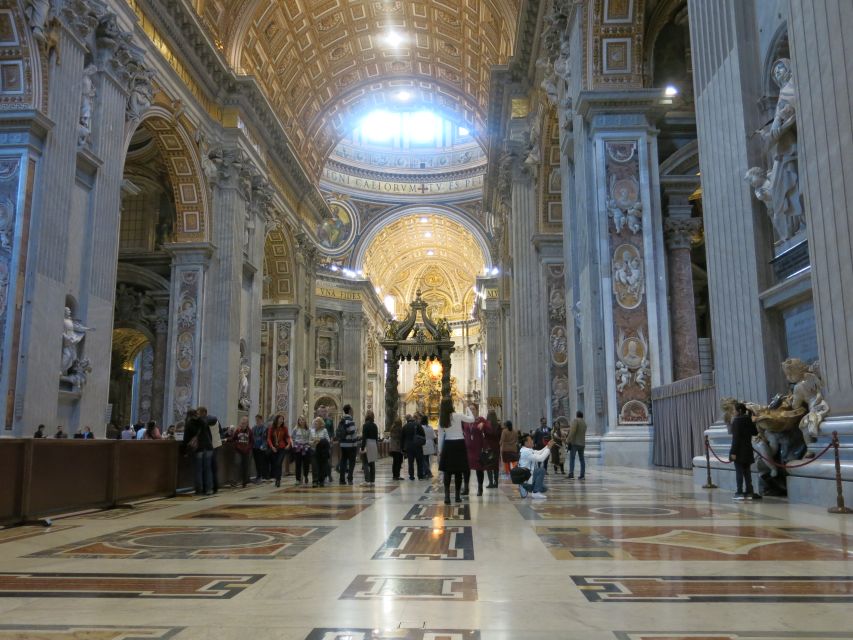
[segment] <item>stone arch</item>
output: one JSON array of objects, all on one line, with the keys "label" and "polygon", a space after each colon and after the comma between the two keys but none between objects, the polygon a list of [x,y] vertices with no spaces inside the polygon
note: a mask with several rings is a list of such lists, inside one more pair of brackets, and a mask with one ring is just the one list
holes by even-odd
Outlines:
[{"label": "stone arch", "polygon": [[488,234],[482,226],[468,215],[454,207],[443,205],[432,205],[406,204],[384,213],[365,227],[353,250],[350,268],[356,271],[363,269],[366,252],[379,232],[387,225],[398,220],[414,214],[443,216],[465,227],[474,237],[482,252],[487,268],[493,265]]},{"label": "stone arch", "polygon": [[294,302],[296,294],[294,276],[295,267],[292,248],[288,235],[283,227],[277,227],[268,232],[265,242],[264,257],[264,284],[263,299],[281,302]]},{"label": "stone arch", "polygon": [[184,125],[177,121],[174,114],[160,105],[154,105],[145,113],[136,126],[131,128],[126,137],[125,150],[129,149],[132,134],[142,126],[150,132],[163,159],[171,180],[176,214],[173,238],[175,242],[200,242],[209,240],[210,232],[209,199],[208,190],[197,149]]},{"label": "stone arch", "polygon": [[[24,4],[21,0],[0,0],[0,64],[3,68],[3,76],[0,85],[0,108],[5,110],[31,108],[47,112],[47,85],[49,57],[47,53],[48,47],[37,40],[28,24],[23,8]],[[41,37],[47,39],[47,30],[46,25]]]},{"label": "stone arch", "polygon": [[663,0],[657,4],[649,17],[644,37],[643,62],[643,73],[646,86],[650,86],[653,79],[655,62],[654,55],[656,43],[665,27],[676,17],[682,6],[686,7],[687,0]]}]

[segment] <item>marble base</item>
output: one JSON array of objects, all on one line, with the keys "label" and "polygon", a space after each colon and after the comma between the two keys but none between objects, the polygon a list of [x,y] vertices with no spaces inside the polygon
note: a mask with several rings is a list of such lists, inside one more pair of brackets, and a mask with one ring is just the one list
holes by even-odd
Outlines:
[{"label": "marble base", "polygon": [[[787,479],[788,501],[792,503],[800,503],[826,507],[836,507],[837,497],[834,463],[830,462],[815,462],[804,469],[791,471]],[[711,459],[711,480],[721,489],[734,492],[736,488],[735,472],[732,465],[725,465],[713,459]],[[853,464],[847,463],[842,465],[842,489],[846,505],[853,509]],[[696,457],[694,461],[693,477],[695,486],[700,487],[706,483],[707,479],[706,463],[704,457]],[[753,485],[756,489],[759,485],[758,473],[753,472]]]},{"label": "marble base", "polygon": [[641,431],[627,430],[623,433],[611,432],[601,437],[600,446],[600,457],[604,466],[618,466],[648,468],[652,466],[652,437],[649,429],[644,429]]}]

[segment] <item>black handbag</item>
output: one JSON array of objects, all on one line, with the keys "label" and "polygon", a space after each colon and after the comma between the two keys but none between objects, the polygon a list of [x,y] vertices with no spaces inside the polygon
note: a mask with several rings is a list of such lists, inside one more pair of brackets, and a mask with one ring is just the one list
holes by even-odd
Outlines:
[{"label": "black handbag", "polygon": [[479,461],[480,465],[485,467],[492,466],[495,464],[497,458],[496,454],[494,450],[490,448],[484,448],[480,450]]},{"label": "black handbag", "polygon": [[512,483],[518,485],[523,483],[527,481],[531,476],[530,470],[524,467],[515,467],[510,471],[510,476]]}]

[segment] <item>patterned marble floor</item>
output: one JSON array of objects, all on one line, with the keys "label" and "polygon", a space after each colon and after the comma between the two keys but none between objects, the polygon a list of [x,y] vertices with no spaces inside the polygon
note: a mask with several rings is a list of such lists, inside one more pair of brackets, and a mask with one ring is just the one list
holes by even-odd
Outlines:
[{"label": "patterned marble floor", "polygon": [[377,486],[310,488],[264,484],[203,499],[181,498],[146,503],[135,508],[56,519],[54,526],[0,529],[0,640],[177,640],[271,638],[282,640],[534,640],[568,639],[613,640],[683,640],[853,639],[849,613],[853,598],[853,519],[775,500],[737,505],[726,492],[694,491],[688,474],[653,470],[591,469],[585,483],[550,474],[547,501],[522,500],[510,484],[446,508],[440,486],[429,482],[391,481],[388,462],[379,464]]}]

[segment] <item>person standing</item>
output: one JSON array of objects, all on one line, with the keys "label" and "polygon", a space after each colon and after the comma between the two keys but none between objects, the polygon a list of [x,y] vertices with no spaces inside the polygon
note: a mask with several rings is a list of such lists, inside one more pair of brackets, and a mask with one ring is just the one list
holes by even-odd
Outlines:
[{"label": "person standing", "polygon": [[425,442],[425,437],[422,426],[416,421],[412,415],[406,414],[406,423],[403,427],[402,432],[402,448],[407,458],[408,464],[408,476],[410,481],[415,480],[415,466],[417,466],[417,477],[420,481],[424,478],[423,459],[423,445]]},{"label": "person standing", "polygon": [[375,465],[378,458],[378,437],[379,439],[378,427],[374,421],[375,417],[373,411],[368,410],[365,415],[365,422],[362,428],[361,447],[361,453],[365,458],[365,482],[367,486],[374,486],[375,482]]},{"label": "person standing", "polygon": [[54,436],[55,439],[67,439],[68,437],[67,433],[64,432],[63,426],[59,425],[56,432]]},{"label": "person standing", "polygon": [[267,444],[270,452],[271,460],[271,474],[275,481],[275,486],[279,488],[281,484],[282,468],[284,458],[291,445],[291,441],[288,429],[283,414],[277,414],[274,419],[272,425],[268,431]]},{"label": "person standing", "polygon": [[754,461],[752,438],[758,435],[757,429],[744,403],[736,403],[735,408],[736,413],[731,425],[732,440],[729,455],[730,460],[734,463],[736,475],[736,487],[735,500],[756,499],[763,498],[754,492],[752,483],[751,466]]},{"label": "person standing", "polygon": [[564,463],[561,457],[561,452],[565,442],[564,435],[564,418],[557,419],[551,433],[551,440],[550,444],[551,452],[550,459],[554,469],[554,474],[560,473],[565,475]]},{"label": "person standing", "polygon": [[429,424],[429,419],[427,415],[421,415],[421,426],[424,433],[425,443],[423,447],[423,466],[425,478],[432,478],[433,474],[431,470],[431,456],[434,456],[436,452],[436,437],[435,430]]},{"label": "person standing", "polygon": [[217,451],[222,445],[222,429],[217,417],[209,415],[207,408],[201,405],[197,409],[198,417],[205,421],[208,425],[210,432],[213,450],[213,454],[211,460],[211,465],[213,481],[213,494],[218,493],[218,466]]},{"label": "person standing", "polygon": [[488,429],[484,431],[484,448],[490,452],[489,458],[484,465],[488,480],[487,488],[497,488],[500,462],[501,442],[501,431],[500,424],[495,411],[490,409],[487,414],[486,418]]},{"label": "person standing", "polygon": [[525,438],[524,444],[520,451],[520,457],[518,466],[528,469],[531,473],[531,482],[519,485],[519,492],[522,498],[526,498],[529,492],[532,498],[537,499],[544,499],[547,489],[544,484],[545,471],[547,467],[547,461],[551,450],[547,447],[537,450],[534,449],[534,442],[532,437],[528,435]]},{"label": "person standing", "polygon": [[[329,437],[330,450],[329,462],[331,463],[331,443],[335,441],[335,431],[333,419],[329,414],[328,406],[322,405],[319,408],[319,417],[322,418]],[[327,479],[330,485],[332,484],[333,480],[331,464],[329,464],[327,470]]]},{"label": "person standing", "polygon": [[398,481],[402,479],[400,475],[401,473],[403,459],[402,446],[402,421],[399,416],[394,418],[388,434],[389,444],[389,452],[392,458],[392,479]]},{"label": "person standing", "polygon": [[205,419],[198,415],[196,410],[191,409],[187,412],[183,440],[184,445],[195,458],[195,489],[196,495],[213,495],[213,480],[212,465],[213,449],[210,430]]},{"label": "person standing", "polygon": [[584,455],[587,426],[584,420],[582,411],[576,411],[576,417],[571,423],[567,440],[570,448],[569,469],[568,479],[574,479],[575,454],[578,456],[580,463],[580,473],[577,479],[582,480],[585,476],[585,460]]},{"label": "person standing", "polygon": [[313,451],[313,487],[324,487],[328,472],[329,461],[331,453],[331,449],[330,438],[322,417],[317,417],[312,421],[311,434],[311,440]]},{"label": "person standing", "polygon": [[115,423],[111,422],[107,425],[106,434],[106,438],[112,440],[117,440],[121,438],[121,433],[119,429]]},{"label": "person standing", "polygon": [[516,466],[519,458],[518,447],[518,437],[516,433],[513,429],[512,421],[508,420],[504,422],[504,426],[500,436],[500,450],[505,472],[508,479],[511,469]]},{"label": "person standing", "polygon": [[145,432],[145,439],[156,440],[162,439],[162,434],[160,429],[157,425],[155,421],[148,421]]},{"label": "person standing", "polygon": [[439,439],[439,470],[444,473],[444,485],[445,493],[444,504],[450,505],[450,486],[452,478],[455,484],[455,499],[457,503],[461,502],[461,491],[464,475],[469,473],[468,459],[465,442],[463,423],[470,423],[474,421],[472,404],[466,407],[466,413],[457,413],[453,411],[453,404],[451,400],[443,400],[441,404]]},{"label": "person standing", "polygon": [[85,426],[83,429],[82,436],[83,439],[95,439],[95,437],[89,426]]},{"label": "person standing", "polygon": [[269,469],[269,461],[267,440],[268,436],[268,430],[262,415],[258,414],[255,417],[255,424],[252,428],[252,433],[253,443],[252,454],[255,466],[256,474],[255,482],[259,483],[270,478]]},{"label": "person standing", "polygon": [[241,471],[242,485],[245,488],[248,484],[250,476],[250,464],[253,448],[253,435],[249,425],[249,421],[248,417],[244,416],[240,420],[237,428],[231,436],[230,440],[233,444],[236,453],[239,459]]},{"label": "person standing", "polygon": [[36,432],[34,433],[33,438],[38,439],[44,439],[45,437],[44,431],[45,427],[45,425],[43,424],[39,424],[37,428]]},{"label": "person standing", "polygon": [[121,434],[121,440],[134,440],[134,434],[130,424],[126,424]]},{"label": "person standing", "polygon": [[356,461],[356,456],[358,443],[357,428],[352,415],[352,409],[351,405],[347,404],[343,408],[344,414],[338,425],[336,435],[340,447],[341,455],[339,478],[339,485],[353,484],[353,477]]},{"label": "person standing", "polygon": [[312,461],[311,434],[304,416],[300,416],[297,420],[297,424],[291,434],[292,446],[292,455],[295,465],[295,472],[296,484],[301,484],[307,487],[309,480],[309,470]]},{"label": "person standing", "polygon": [[486,441],[487,435],[491,428],[486,419],[482,417],[477,417],[474,423],[463,422],[463,431],[465,435],[465,441],[469,470],[465,477],[464,487],[462,492],[462,496],[469,495],[470,470],[475,470],[478,486],[477,495],[482,497],[486,463],[484,453],[487,449]]},{"label": "person standing", "polygon": [[135,435],[136,440],[141,440],[145,439],[147,431],[146,426],[142,423],[138,423]]}]

